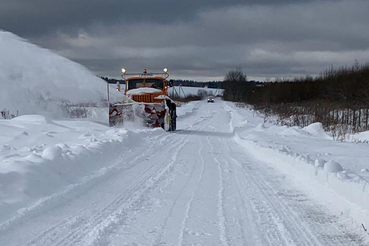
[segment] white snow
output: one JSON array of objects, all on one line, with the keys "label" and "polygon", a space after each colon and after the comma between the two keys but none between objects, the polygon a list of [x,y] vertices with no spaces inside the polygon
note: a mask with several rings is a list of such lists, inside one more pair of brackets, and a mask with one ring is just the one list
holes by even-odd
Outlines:
[{"label": "white snow", "polygon": [[89,107],[90,118],[83,120],[62,120],[51,116],[58,115],[61,103],[99,103],[105,99],[106,84],[80,65],[31,44],[10,33],[0,31],[0,106],[12,112],[19,110],[22,116],[9,120],[0,119],[0,245],[18,245],[273,245],[369,245],[369,235],[362,229],[369,226],[369,160],[367,138],[368,132],[357,134],[358,142],[336,142],[325,133],[320,123],[315,123],[305,128],[276,126],[267,123],[251,109],[237,107],[232,103],[217,100],[212,104],[200,101],[178,105],[177,132],[166,132],[161,129],[148,129],[135,125],[122,128],[108,128],[106,108]]},{"label": "white snow", "polygon": [[[341,142],[335,141],[322,131],[321,124],[316,123],[311,126],[304,129],[293,127],[290,128],[271,125],[263,122],[261,118],[255,117],[253,112],[247,109],[234,111],[241,117],[247,118],[249,123],[244,128],[235,128],[237,141],[253,154],[254,157],[265,162],[283,172],[293,177],[294,182],[304,189],[308,193],[313,197],[322,202],[322,200],[331,205],[331,209],[340,212],[343,218],[355,219],[358,223],[369,224],[369,188],[368,190],[369,175],[361,170],[367,168],[369,164],[368,155],[368,144],[364,143],[359,143]],[[297,131],[302,134],[296,134]]]},{"label": "white snow", "polygon": [[[178,132],[168,133],[161,129],[133,128],[110,128],[105,125],[88,121],[68,120],[58,120],[38,115],[28,115],[9,120],[0,120],[0,241],[8,245],[153,245],[157,244],[176,245],[241,245],[245,243],[252,245],[365,245],[369,239],[362,229],[361,223],[369,225],[369,197],[366,178],[367,163],[360,169],[353,168],[349,163],[356,163],[359,151],[355,148],[364,144],[342,143],[327,139],[316,125],[307,129],[279,127],[266,124],[250,110],[237,108],[233,104],[217,100],[213,105],[204,101],[192,102],[178,107]],[[347,155],[355,149],[356,156]],[[332,151],[342,145],[339,152]],[[364,152],[362,158],[369,161]]]},{"label": "white snow", "polygon": [[352,137],[355,142],[356,141],[360,142],[369,143],[369,131],[365,131],[367,132],[363,132],[355,134]]},{"label": "white snow", "polygon": [[[330,138],[326,133],[324,130],[323,125],[319,122],[317,122],[312,124],[302,129],[304,130],[308,133],[309,133],[313,136],[315,136],[321,138],[326,138],[330,139]],[[291,129],[297,129],[295,128],[288,128]]]},{"label": "white snow", "polygon": [[223,89],[209,88],[195,87],[179,86],[176,86],[168,88],[168,94],[171,96],[178,96],[184,98],[182,97],[193,95],[191,96],[196,96],[201,94],[205,96],[214,96],[223,95]]},{"label": "white snow", "polygon": [[[18,114],[22,115],[27,114],[39,114],[56,116],[61,114],[61,110],[60,105],[67,103],[71,104],[84,103],[92,103],[99,104],[107,98],[106,90],[106,82],[94,75],[81,65],[60,56],[46,49],[41,48],[28,42],[13,34],[5,31],[0,31],[0,110],[6,109],[11,114]],[[118,94],[113,90],[111,90],[111,97],[114,98]]]},{"label": "white snow", "polygon": [[342,172],[343,170],[342,166],[338,163],[334,161],[330,160],[324,164],[324,171],[327,173],[335,173]]},{"label": "white snow", "polygon": [[54,160],[62,156],[62,148],[58,146],[50,146],[52,147],[47,147],[42,153],[42,158],[50,160]]}]

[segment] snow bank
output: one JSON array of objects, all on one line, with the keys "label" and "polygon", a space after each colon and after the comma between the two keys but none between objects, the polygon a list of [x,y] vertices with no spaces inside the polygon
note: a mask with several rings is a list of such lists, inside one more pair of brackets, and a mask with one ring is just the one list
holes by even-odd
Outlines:
[{"label": "snow bank", "polygon": [[290,175],[297,184],[311,194],[315,198],[320,201],[324,201],[332,207],[332,209],[339,211],[342,215],[349,219],[353,218],[359,223],[369,225],[369,183],[358,176],[343,169],[340,164],[331,160],[327,161],[323,160],[314,160],[307,154],[301,154],[293,153],[286,147],[278,149],[271,148],[257,141],[251,141],[236,134],[235,138],[237,142],[256,158],[276,168],[283,173]]},{"label": "snow bank", "polygon": [[[127,146],[135,146],[144,140],[144,135],[135,134],[124,129],[112,129],[103,125],[85,121],[59,121],[43,120],[43,116],[24,116],[9,121],[0,120],[0,163],[0,222],[9,219],[9,215],[21,208],[26,207],[38,200],[64,190],[70,186],[82,182],[86,177],[90,177],[113,165],[112,161],[116,159]],[[7,139],[1,138],[5,128],[7,132]],[[20,134],[21,128],[28,135]],[[27,117],[34,120],[26,122]]]},{"label": "snow bank", "polygon": [[187,103],[183,103],[178,106],[177,107],[177,112],[176,112],[178,117],[183,117],[187,116],[191,114],[196,110],[197,110],[201,102],[202,101],[194,101]]},{"label": "snow bank", "polygon": [[279,135],[288,136],[305,136],[309,134],[307,131],[305,131],[298,127],[289,127],[283,126],[285,127],[281,127],[279,134]]},{"label": "snow bank", "polygon": [[323,168],[326,173],[336,173],[343,172],[343,170],[342,166],[338,163],[334,161],[330,160],[324,164]]},{"label": "snow bank", "polygon": [[327,135],[325,131],[324,130],[322,123],[318,122],[312,124],[302,129],[309,133],[313,136],[329,139],[331,139],[331,137]]},{"label": "snow bank", "polygon": [[[255,158],[269,164],[290,177],[297,184],[318,200],[330,205],[332,209],[337,210],[344,216],[349,219],[353,218],[359,223],[369,225],[369,185],[367,168],[359,168],[369,165],[369,160],[367,156],[367,144],[362,144],[344,143],[333,141],[330,137],[326,135],[320,123],[315,123],[303,129],[294,127],[292,128],[281,127],[272,125],[268,126],[260,121],[263,121],[248,110],[241,111],[230,106],[231,114],[240,119],[245,118],[255,123],[240,127],[238,123],[233,125],[235,133],[234,137],[237,142],[242,146]],[[345,162],[345,166],[340,162]]]},{"label": "snow bank", "polygon": [[369,131],[364,131],[366,132],[361,132],[353,135],[352,137],[354,141],[361,142],[369,143]]},{"label": "snow bank", "polygon": [[[56,120],[40,115],[25,115],[9,120],[0,120],[0,226],[11,218],[16,219],[13,215],[17,213],[20,218],[22,214],[32,212],[33,208],[57,201],[52,199],[63,196],[57,195],[87,183],[100,178],[108,172],[113,172],[118,168],[123,168],[121,154],[128,156],[138,154],[131,149],[141,146],[143,142],[148,141],[157,135],[162,133],[163,129],[137,128],[132,131],[122,128],[111,128],[105,125],[88,121]],[[198,107],[197,101],[178,108],[178,116],[182,117]],[[100,118],[101,112],[95,108],[96,118]]]},{"label": "snow bank", "polygon": [[[76,103],[98,103],[107,98],[106,91],[106,82],[98,78],[85,68],[78,64],[60,56],[48,50],[29,43],[25,40],[11,33],[0,30],[0,110],[7,109],[12,114],[20,113],[20,115],[29,114],[58,115],[60,112],[60,106],[63,102]],[[117,96],[113,89],[111,96]]]}]

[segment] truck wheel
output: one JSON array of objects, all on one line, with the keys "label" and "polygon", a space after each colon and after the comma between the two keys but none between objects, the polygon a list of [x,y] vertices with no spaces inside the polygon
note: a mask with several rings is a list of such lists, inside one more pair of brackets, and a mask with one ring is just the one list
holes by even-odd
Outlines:
[{"label": "truck wheel", "polygon": [[171,131],[171,119],[170,110],[166,112],[164,117],[163,128],[166,131]]},{"label": "truck wheel", "polygon": [[176,111],[176,105],[168,100],[167,101],[167,107],[168,109],[164,117],[164,122],[163,127],[165,131],[175,131],[176,129],[176,116],[177,118]]}]

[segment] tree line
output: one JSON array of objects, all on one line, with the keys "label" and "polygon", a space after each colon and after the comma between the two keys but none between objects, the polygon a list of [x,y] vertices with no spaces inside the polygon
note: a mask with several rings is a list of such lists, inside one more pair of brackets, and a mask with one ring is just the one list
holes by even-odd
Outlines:
[{"label": "tree line", "polygon": [[302,78],[296,78],[292,80],[282,80],[266,83],[248,82],[246,76],[242,71],[236,70],[229,71],[225,77],[224,82],[224,99],[227,100],[246,103],[252,105],[263,114],[265,118],[275,118],[279,124],[305,126],[317,121],[322,122],[326,130],[337,131],[341,131],[340,137],[347,133],[369,130],[368,120],[369,116],[369,64],[361,65],[356,62],[352,67],[342,67],[337,69],[331,68],[326,70],[316,77],[307,76]]}]

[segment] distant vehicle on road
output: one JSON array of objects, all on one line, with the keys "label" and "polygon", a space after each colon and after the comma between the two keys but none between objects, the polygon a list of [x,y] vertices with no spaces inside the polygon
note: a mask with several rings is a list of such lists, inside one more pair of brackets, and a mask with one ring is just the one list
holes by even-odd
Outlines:
[{"label": "distant vehicle on road", "polygon": [[209,97],[207,101],[208,103],[212,102],[210,103],[214,103],[214,98],[213,97]]}]

